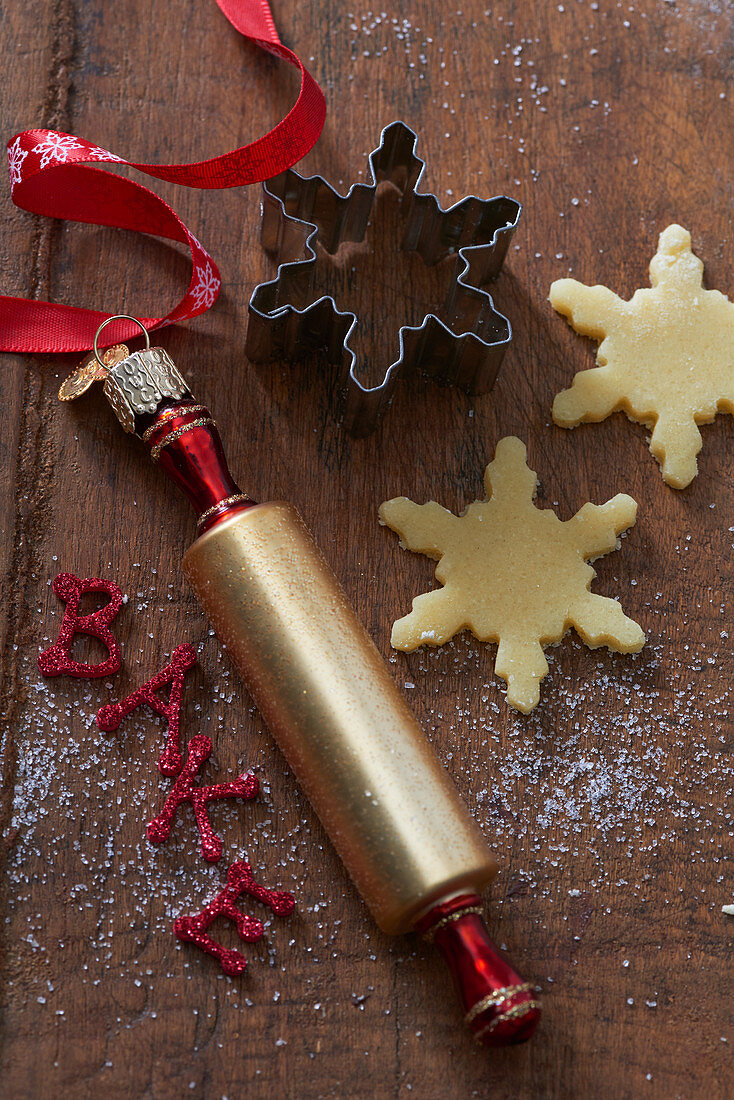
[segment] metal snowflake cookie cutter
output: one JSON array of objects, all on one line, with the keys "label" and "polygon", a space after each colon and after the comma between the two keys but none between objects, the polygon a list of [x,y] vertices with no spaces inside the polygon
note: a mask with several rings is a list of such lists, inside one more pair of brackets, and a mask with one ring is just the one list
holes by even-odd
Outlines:
[{"label": "metal snowflake cookie cutter", "polygon": [[[473,396],[490,391],[512,334],[509,320],[495,310],[491,296],[482,286],[499,273],[522,210],[519,202],[504,196],[483,200],[470,195],[444,211],[433,194],[416,192],[426,164],[415,154],[417,135],[403,122],[395,122],[383,129],[379,147],[368,156],[372,183],[353,185],[343,197],[321,176],[305,177],[290,169],[263,183],[261,242],[266,251],[278,257],[277,277],[256,287],[249,302],[249,320],[245,349],[248,358],[257,364],[279,359],[295,360],[318,349],[325,349],[330,362],[342,364],[344,383],[344,425],[351,436],[362,437],[373,431],[390,400],[398,378],[420,370],[442,384],[456,384]],[[363,241],[380,183],[391,182],[399,192],[405,227],[400,250],[416,252],[429,267],[451,254],[456,256],[455,274],[441,312],[446,321],[429,312],[420,325],[399,328],[399,357],[388,367],[380,384],[369,388],[359,381],[357,359],[348,342],[358,320],[354,313],[340,311],[333,297],[325,294],[301,309],[292,303],[312,290],[317,257],[314,246],[317,240],[327,253],[334,254],[342,243]]]}]

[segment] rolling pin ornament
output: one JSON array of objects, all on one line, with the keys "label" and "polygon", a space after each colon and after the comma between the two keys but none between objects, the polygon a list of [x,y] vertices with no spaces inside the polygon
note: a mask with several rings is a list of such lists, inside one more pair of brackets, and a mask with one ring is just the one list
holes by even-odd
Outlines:
[{"label": "rolling pin ornament", "polygon": [[60,398],[69,399],[104,377],[104,392],[124,429],[139,436],[149,449],[152,458],[185,493],[198,514],[198,537],[184,555],[183,570],[201,606],[238,669],[250,693],[380,928],[391,934],[416,930],[437,946],[448,963],[469,1026],[479,1040],[490,1046],[514,1045],[531,1037],[541,1013],[533,990],[498,953],[484,926],[479,894],[498,870],[483,838],[397,688],[385,664],[295,509],[284,503],[257,504],[241,491],[229,472],[220,437],[209,410],[197,402],[165,350],[151,346],[145,329],[146,350],[130,353],[123,344],[98,353],[99,334],[98,330],[92,357],[61,386]]}]

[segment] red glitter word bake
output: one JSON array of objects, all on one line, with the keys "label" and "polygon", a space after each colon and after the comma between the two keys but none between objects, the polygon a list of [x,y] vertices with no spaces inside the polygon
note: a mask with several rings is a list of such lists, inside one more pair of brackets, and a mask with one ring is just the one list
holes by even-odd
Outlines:
[{"label": "red glitter word bake", "polygon": [[[212,741],[207,735],[197,734],[188,743],[185,760],[181,748],[180,726],[185,676],[196,662],[196,650],[190,643],[178,645],[167,665],[121,701],[102,706],[97,713],[97,726],[107,733],[118,729],[123,719],[143,704],[169,721],[166,742],[157,766],[162,775],[176,779],[160,811],[146,826],[150,843],[162,844],[168,839],[179,807],[186,802],[192,805],[200,835],[202,857],[211,862],[221,859],[224,844],[211,825],[207,807],[210,802],[232,798],[251,800],[260,792],[257,776],[248,772],[228,782],[205,786],[196,784],[196,778],[213,751]],[[114,582],[98,578],[81,579],[70,573],[60,573],[53,582],[53,591],[67,603],[57,642],[39,654],[38,667],[43,676],[52,677],[64,674],[79,678],[98,678],[116,674],[121,666],[120,648],[109,627],[123,604],[123,593]],[[248,962],[240,951],[226,949],[208,936],[209,927],[219,915],[232,919],[243,942],[256,942],[265,934],[262,921],[241,912],[234,903],[245,893],[269,907],[278,916],[289,916],[296,905],[292,894],[258,885],[247,861],[234,861],[227,870],[227,886],[197,914],[180,916],[174,923],[174,934],[181,940],[192,943],[219,962],[225,974],[233,976],[243,973]],[[108,650],[108,659],[97,664],[78,662],[70,656],[75,636],[85,634],[98,638]],[[110,600],[101,608],[85,616],[79,613],[79,602],[85,593],[106,593]],[[168,703],[157,693],[170,684]]]}]

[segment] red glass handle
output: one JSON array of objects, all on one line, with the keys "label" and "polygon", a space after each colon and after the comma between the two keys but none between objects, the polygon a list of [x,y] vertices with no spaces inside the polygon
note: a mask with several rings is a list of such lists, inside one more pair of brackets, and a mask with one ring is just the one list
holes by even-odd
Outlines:
[{"label": "red glass handle", "polygon": [[525,981],[502,956],[490,938],[483,919],[480,898],[475,895],[464,895],[438,905],[416,923],[416,929],[429,941],[435,943],[448,965],[465,1015],[465,1020],[477,1039],[487,1046],[498,1047],[522,1043],[532,1037],[540,1017],[540,1005],[532,984]]},{"label": "red glass handle", "polygon": [[209,410],[192,399],[187,402],[162,406],[145,422],[141,437],[149,448],[153,459],[185,494],[193,505],[199,518],[198,531],[199,535],[229,514],[250,507],[255,503],[241,491],[230,473],[219,433]]}]

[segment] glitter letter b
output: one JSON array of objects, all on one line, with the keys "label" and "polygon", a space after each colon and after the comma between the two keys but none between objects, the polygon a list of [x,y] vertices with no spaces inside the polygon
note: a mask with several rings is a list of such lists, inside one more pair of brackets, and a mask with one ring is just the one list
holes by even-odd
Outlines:
[{"label": "glitter letter b", "polygon": [[[120,588],[114,582],[98,578],[80,579],[70,573],[60,573],[53,582],[53,592],[67,604],[58,638],[55,644],[41,653],[38,658],[38,667],[44,677],[53,677],[65,674],[79,678],[98,678],[114,674],[119,670],[121,662],[119,646],[109,627],[121,607],[123,597]],[[108,651],[108,659],[96,665],[76,661],[70,655],[70,649],[76,634],[87,634],[98,638]],[[109,602],[98,610],[87,615],[79,615],[79,603],[82,596],[89,592],[103,592],[109,596]]]}]

